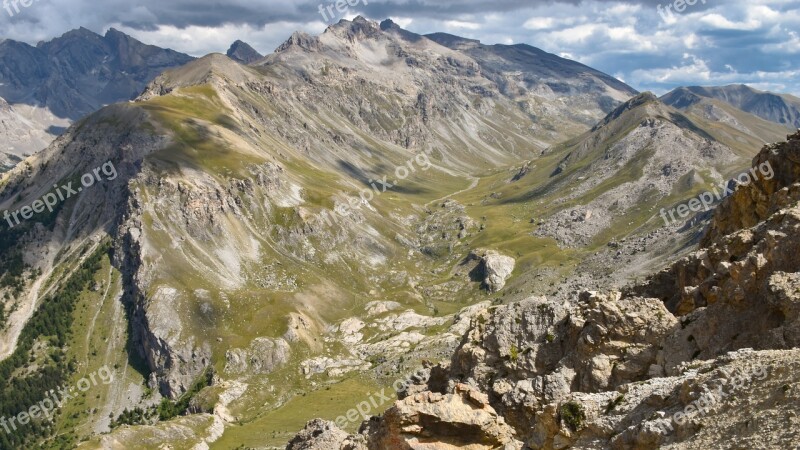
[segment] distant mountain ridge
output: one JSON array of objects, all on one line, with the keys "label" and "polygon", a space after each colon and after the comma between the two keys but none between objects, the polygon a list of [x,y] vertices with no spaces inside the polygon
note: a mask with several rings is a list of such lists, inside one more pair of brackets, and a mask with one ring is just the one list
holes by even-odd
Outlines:
[{"label": "distant mountain ridge", "polygon": [[0,99],[5,100],[0,106],[0,143],[0,162],[0,172],[12,162],[43,149],[71,123],[108,104],[131,100],[140,94],[149,82],[166,69],[184,64],[194,59],[189,55],[145,44],[111,27],[103,37],[83,27],[66,33],[62,36],[35,46],[11,40],[0,41]]},{"label": "distant mountain ridge", "polygon": [[66,33],[60,37],[46,42],[41,42],[34,47],[24,43],[8,40],[0,42],[0,95],[10,103],[22,103],[35,104],[49,109],[56,115],[76,120],[106,104],[133,99],[141,92],[149,81],[168,68],[184,64],[194,59],[188,55],[171,50],[145,44],[113,28],[109,29],[103,37],[85,28],[81,28]]},{"label": "distant mountain ridge", "polygon": [[746,85],[740,84],[717,87],[705,87],[695,86],[678,88],[663,96],[662,101],[671,106],[681,109],[686,109],[700,102],[704,99],[714,99],[722,101],[734,107],[768,121],[780,124],[792,130],[800,128],[800,98],[787,94],[779,94],[757,90]]}]

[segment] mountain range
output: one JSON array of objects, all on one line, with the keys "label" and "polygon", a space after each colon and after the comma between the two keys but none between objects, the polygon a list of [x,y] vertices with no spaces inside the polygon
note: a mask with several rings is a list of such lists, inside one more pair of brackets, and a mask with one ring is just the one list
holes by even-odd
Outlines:
[{"label": "mountain range", "polygon": [[[660,406],[656,387],[632,396],[637,382],[683,376],[694,352],[710,360],[740,348],[785,349],[791,339],[757,340],[752,332],[733,345],[733,327],[718,327],[714,303],[727,307],[748,261],[776,260],[775,265],[757,265],[759,282],[788,270],[792,261],[758,247],[782,238],[788,255],[793,234],[775,216],[795,196],[796,166],[787,164],[774,181],[714,202],[720,212],[698,211],[679,223],[664,223],[660,210],[674,209],[758,163],[791,160],[797,139],[759,151],[765,144],[783,140],[796,115],[795,99],[741,87],[679,89],[659,99],[585,65],[524,45],[490,45],[446,34],[417,35],[388,20],[378,23],[359,17],[330,26],[319,37],[297,32],[268,56],[237,40],[227,53],[195,58],[143,45],[111,29],[104,38],[82,29],[36,47],[0,44],[1,52],[82,56],[53,70],[3,72],[7,110],[32,99],[76,122],[43,150],[19,162],[0,178],[0,210],[16,212],[70,183],[83,190],[24,221],[0,221],[0,362],[2,413],[12,416],[38,399],[36,388],[14,398],[21,385],[54,388],[103,367],[114,367],[115,380],[63,406],[51,425],[28,426],[0,438],[0,449],[42,444],[83,448],[272,448],[391,448],[434,448],[559,447],[619,436],[619,446],[656,439],[645,431],[624,431],[641,406]],[[314,416],[332,420],[421,366],[426,376],[401,394],[382,419],[338,425],[317,421],[295,436]],[[763,332],[790,333],[788,293],[794,280],[748,284],[749,292],[771,292],[762,320],[742,314]],[[581,421],[593,427],[562,425],[564,403],[586,401]],[[608,407],[625,413],[606,428],[597,412]],[[693,252],[701,240],[712,255],[709,268]],[[749,206],[758,213],[744,221],[734,219]],[[714,342],[713,330],[723,328],[728,342]],[[724,361],[697,367],[712,372]],[[36,71],[40,83],[26,81]]]},{"label": "mountain range", "polygon": [[679,88],[665,95],[662,100],[666,103],[679,109],[702,108],[709,109],[715,100],[751,114],[770,122],[782,124],[792,131],[800,128],[800,98],[787,94],[778,94],[757,90],[745,85],[732,85],[721,87],[691,87]]}]

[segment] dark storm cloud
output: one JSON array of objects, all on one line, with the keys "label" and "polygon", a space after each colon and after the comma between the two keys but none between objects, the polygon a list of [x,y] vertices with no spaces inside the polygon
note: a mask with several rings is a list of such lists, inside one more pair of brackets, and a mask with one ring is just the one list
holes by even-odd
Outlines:
[{"label": "dark storm cloud", "polygon": [[[179,0],[171,1],[141,0],[134,3],[120,0],[112,0],[103,2],[84,0],[36,0],[33,6],[13,18],[18,21],[40,24],[39,15],[49,13],[65,12],[65,20],[74,15],[69,12],[84,12],[85,19],[96,22],[88,25],[101,26],[100,22],[122,23],[137,29],[149,30],[159,25],[171,25],[182,28],[193,25],[206,26],[217,26],[228,23],[261,26],[280,21],[303,22],[317,18],[319,4],[328,5],[330,0],[243,1]],[[396,15],[445,19],[463,15],[477,15],[491,13],[506,13],[544,6],[557,6],[561,4],[579,4],[580,0],[497,0],[489,2],[482,0],[426,0],[397,1],[393,0],[368,0],[366,5],[360,4],[359,9],[372,17],[387,17]],[[635,0],[627,3],[654,7],[665,0]],[[8,17],[0,13],[0,24]],[[617,3],[617,0],[599,0],[609,3]],[[64,30],[52,30],[54,36]]]}]

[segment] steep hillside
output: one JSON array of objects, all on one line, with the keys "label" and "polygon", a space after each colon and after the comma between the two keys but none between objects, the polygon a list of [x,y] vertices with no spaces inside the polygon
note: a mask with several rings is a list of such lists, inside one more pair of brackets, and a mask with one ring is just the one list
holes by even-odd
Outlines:
[{"label": "steep hillside", "polygon": [[[638,93],[617,79],[574,61],[562,58],[525,44],[511,45],[484,45],[479,42],[442,33],[425,35],[429,39],[473,58],[479,65],[484,76],[497,84],[503,94],[515,100],[533,118],[538,134],[563,138],[565,129],[572,134],[587,126],[593,126],[599,117],[609,112],[621,103]],[[385,29],[397,28],[390,20],[380,25]]]},{"label": "steep hillside", "polygon": [[54,135],[63,131],[70,123],[68,119],[60,119],[45,109],[24,104],[10,105],[0,97],[0,141],[0,173],[4,172],[26,157],[48,146],[54,140]]},{"label": "steep hillside", "polygon": [[[556,295],[566,295],[569,289],[556,290],[548,277],[553,271],[541,264],[544,260],[561,258],[562,266],[583,275],[576,280],[568,271],[560,271],[559,285],[566,280],[567,286],[599,286],[610,283],[621,285],[638,272],[659,269],[696,238],[698,232],[710,217],[706,208],[681,217],[667,213],[698,195],[724,183],[748,165],[757,147],[747,147],[740,142],[717,139],[714,135],[735,133],[726,123],[693,119],[662,103],[650,93],[644,93],[621,105],[586,133],[545,150],[540,155],[512,171],[504,170],[482,178],[476,189],[453,198],[468,206],[467,211],[474,217],[487,217],[487,223],[501,222],[509,229],[500,240],[488,240],[492,235],[482,236],[481,245],[523,252],[522,263],[530,265],[530,273],[520,276],[514,287]],[[544,259],[526,257],[549,242],[557,242],[556,248],[538,255]],[[529,235],[541,239],[520,248],[521,238]],[[720,200],[716,199],[708,205],[712,207]]]}]

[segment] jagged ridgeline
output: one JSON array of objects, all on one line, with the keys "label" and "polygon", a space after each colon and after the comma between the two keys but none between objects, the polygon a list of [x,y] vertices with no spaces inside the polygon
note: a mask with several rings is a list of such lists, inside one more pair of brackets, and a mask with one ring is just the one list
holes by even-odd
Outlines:
[{"label": "jagged ridgeline", "polygon": [[[135,102],[111,105],[79,121],[49,147],[2,176],[0,208],[14,211],[109,162],[118,175],[60,203],[56,211],[0,231],[4,314],[0,358],[20,363],[9,371],[8,383],[23,382],[49,357],[67,384],[102,366],[114,367],[115,380],[65,405],[53,421],[25,438],[29,444],[138,448],[209,446],[283,446],[313,415],[332,419],[424,362],[450,358],[477,315],[487,307],[546,293],[563,300],[573,285],[620,283],[678,258],[697,235],[700,222],[680,232],[662,227],[656,211],[686,198],[746,166],[763,139],[732,127],[683,113],[596,70],[525,45],[491,46],[445,34],[419,36],[388,21],[378,24],[359,18],[334,25],[318,36],[296,33],[273,53],[261,59],[241,42],[230,52],[249,66],[215,53],[159,75]],[[112,251],[84,270],[68,320],[27,337],[25,329],[106,241]],[[374,192],[371,201],[361,201],[364,189]],[[683,150],[664,144],[677,141]]]}]

